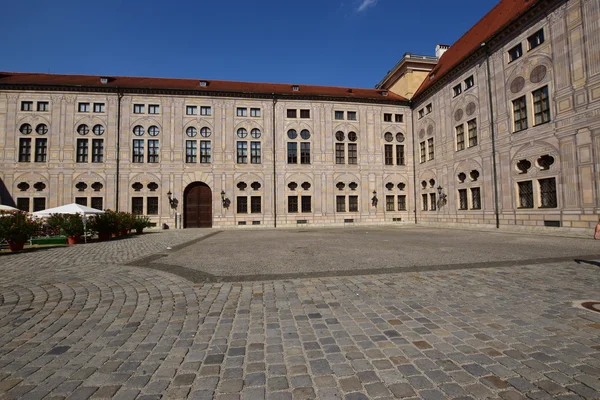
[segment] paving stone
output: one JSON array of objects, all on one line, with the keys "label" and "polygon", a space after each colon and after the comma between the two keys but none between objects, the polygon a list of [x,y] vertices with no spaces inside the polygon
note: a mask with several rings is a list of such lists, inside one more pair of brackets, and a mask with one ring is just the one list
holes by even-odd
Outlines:
[{"label": "paving stone", "polygon": [[404,383],[398,383],[390,385],[389,384],[389,388],[394,395],[398,398],[406,398],[411,397],[416,395],[416,394],[411,386],[411,385]]}]

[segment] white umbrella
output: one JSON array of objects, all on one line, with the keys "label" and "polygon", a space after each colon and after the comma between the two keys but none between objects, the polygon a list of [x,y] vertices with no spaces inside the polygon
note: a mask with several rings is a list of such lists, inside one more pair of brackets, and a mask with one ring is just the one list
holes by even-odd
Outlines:
[{"label": "white umbrella", "polygon": [[19,211],[18,209],[10,206],[0,204],[0,211]]},{"label": "white umbrella", "polygon": [[92,208],[74,203],[39,211],[33,213],[34,216],[41,217],[48,217],[54,214],[81,214],[83,219],[85,233],[84,237],[84,241],[87,242],[87,229],[86,224],[87,220],[87,216],[91,215],[104,214],[105,211]]}]

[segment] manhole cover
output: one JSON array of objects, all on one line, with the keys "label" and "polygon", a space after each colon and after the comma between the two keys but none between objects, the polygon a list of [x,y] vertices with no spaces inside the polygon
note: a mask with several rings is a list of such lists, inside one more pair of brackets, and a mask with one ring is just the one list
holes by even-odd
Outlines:
[{"label": "manhole cover", "polygon": [[581,306],[586,309],[597,312],[600,312],[600,301],[587,301],[581,303]]}]

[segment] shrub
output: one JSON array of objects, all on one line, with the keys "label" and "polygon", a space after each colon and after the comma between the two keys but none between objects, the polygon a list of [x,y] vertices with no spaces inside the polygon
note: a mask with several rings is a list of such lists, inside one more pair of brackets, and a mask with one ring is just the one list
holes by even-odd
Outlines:
[{"label": "shrub", "polygon": [[59,232],[69,237],[77,237],[83,235],[84,231],[84,226],[81,214],[53,214],[48,218],[47,222],[54,232]]},{"label": "shrub", "polygon": [[119,226],[117,213],[108,210],[103,214],[99,214],[95,215],[90,218],[88,223],[89,229],[95,232],[100,233],[115,233],[119,232]]},{"label": "shrub", "polygon": [[0,211],[0,239],[8,241],[19,242],[24,242],[31,238],[37,230],[41,227],[41,223],[27,213],[20,211]]},{"label": "shrub", "polygon": [[137,230],[142,230],[151,226],[150,219],[150,218],[146,216],[145,216],[138,215],[134,216],[134,221],[133,228]]}]

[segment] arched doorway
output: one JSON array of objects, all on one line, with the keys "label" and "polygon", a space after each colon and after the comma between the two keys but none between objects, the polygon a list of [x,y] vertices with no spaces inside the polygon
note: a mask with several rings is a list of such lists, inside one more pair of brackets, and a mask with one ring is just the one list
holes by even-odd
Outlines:
[{"label": "arched doorway", "polygon": [[209,186],[202,182],[194,182],[186,187],[184,194],[184,228],[212,227],[212,192]]}]

